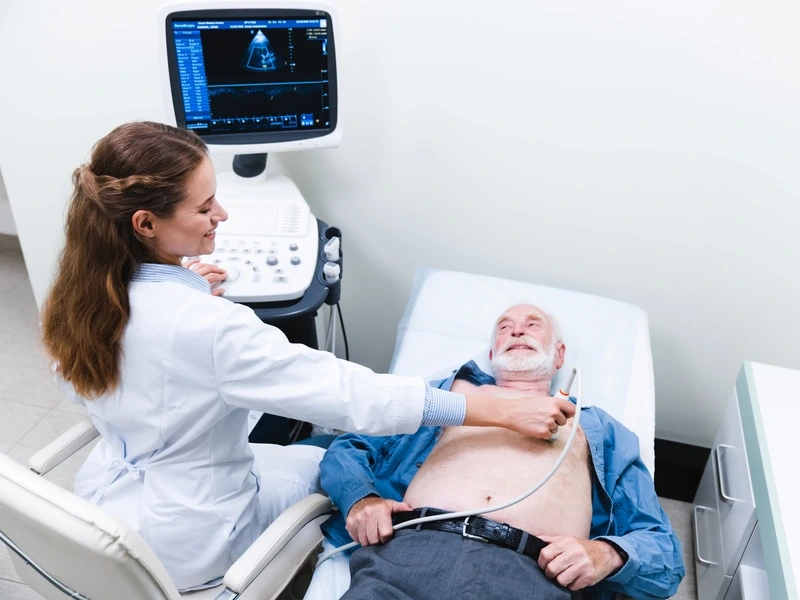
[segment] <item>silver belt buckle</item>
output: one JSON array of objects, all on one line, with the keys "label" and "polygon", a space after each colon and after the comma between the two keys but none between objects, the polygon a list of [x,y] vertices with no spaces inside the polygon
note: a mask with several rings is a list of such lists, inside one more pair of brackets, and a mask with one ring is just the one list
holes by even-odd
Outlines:
[{"label": "silver belt buckle", "polygon": [[470,517],[469,516],[464,519],[462,526],[462,537],[466,538],[471,539],[485,543],[489,543],[489,540],[483,537],[470,534],[469,535],[466,531],[469,521]]}]

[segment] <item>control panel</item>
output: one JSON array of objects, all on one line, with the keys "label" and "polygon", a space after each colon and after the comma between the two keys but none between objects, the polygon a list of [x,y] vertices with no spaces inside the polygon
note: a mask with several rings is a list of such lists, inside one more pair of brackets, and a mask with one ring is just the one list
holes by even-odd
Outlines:
[{"label": "control panel", "polygon": [[274,302],[292,300],[302,297],[312,281],[317,266],[318,246],[318,230],[315,217],[306,211],[306,227],[292,228],[303,235],[288,235],[282,232],[275,235],[240,233],[242,227],[237,228],[237,233],[226,233],[221,226],[217,233],[215,250],[212,254],[200,257],[202,262],[215,264],[227,271],[227,279],[218,285],[225,290],[224,297],[235,302]]}]

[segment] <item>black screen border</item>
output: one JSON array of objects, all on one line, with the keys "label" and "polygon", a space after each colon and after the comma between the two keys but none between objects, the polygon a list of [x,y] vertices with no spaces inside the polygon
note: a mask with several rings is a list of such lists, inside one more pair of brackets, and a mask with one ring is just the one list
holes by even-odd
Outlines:
[{"label": "black screen border", "polygon": [[338,84],[333,20],[331,14],[324,10],[308,9],[230,9],[191,10],[170,12],[165,18],[168,72],[171,98],[178,128],[188,129],[186,121],[173,32],[173,21],[198,20],[241,20],[248,18],[278,19],[283,18],[310,19],[328,19],[327,51],[328,55],[328,95],[330,114],[330,125],[327,129],[308,130],[304,131],[221,134],[205,133],[201,130],[193,129],[207,144],[220,145],[271,144],[285,142],[300,141],[323,137],[331,134],[336,129],[338,122]]}]

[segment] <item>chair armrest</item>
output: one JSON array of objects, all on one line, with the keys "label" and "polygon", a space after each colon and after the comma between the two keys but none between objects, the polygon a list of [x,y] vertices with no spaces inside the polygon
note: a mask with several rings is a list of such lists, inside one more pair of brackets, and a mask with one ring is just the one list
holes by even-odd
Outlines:
[{"label": "chair armrest", "polygon": [[29,459],[29,468],[38,474],[44,475],[100,435],[90,418],[86,418],[35,454]]},{"label": "chair armrest", "polygon": [[[319,494],[311,494],[293,505],[281,514],[259,537],[250,547],[228,570],[223,581],[225,587],[237,593],[242,593],[264,570],[267,566],[297,536],[300,542],[301,548],[291,548],[294,554],[303,555],[303,562],[319,544],[322,538],[319,526],[327,517],[331,510],[331,499]],[[292,560],[296,565],[296,570],[302,566],[302,561]]]}]

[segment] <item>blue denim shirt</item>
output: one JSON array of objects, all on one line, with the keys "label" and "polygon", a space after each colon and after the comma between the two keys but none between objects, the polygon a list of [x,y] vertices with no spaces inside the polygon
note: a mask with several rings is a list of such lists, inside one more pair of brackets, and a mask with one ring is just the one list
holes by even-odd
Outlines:
[{"label": "blue denim shirt", "polygon": [[[685,573],[680,543],[658,501],[650,473],[640,458],[638,437],[600,408],[587,407],[582,410],[580,423],[589,445],[593,466],[591,539],[607,539],[623,549],[630,557],[621,569],[592,588],[585,590],[587,599],[610,599],[616,591],[637,598],[665,598],[674,595]],[[339,509],[322,527],[323,533],[337,547],[353,541],[345,529],[345,516],[356,502],[371,494],[402,502],[408,486],[442,435],[442,427],[426,427],[413,434],[379,437],[345,434],[334,441],[321,462],[321,484]],[[478,385],[495,385],[495,380],[470,361],[445,379],[430,385],[449,390],[456,378]]]}]

